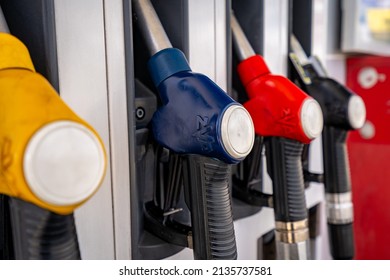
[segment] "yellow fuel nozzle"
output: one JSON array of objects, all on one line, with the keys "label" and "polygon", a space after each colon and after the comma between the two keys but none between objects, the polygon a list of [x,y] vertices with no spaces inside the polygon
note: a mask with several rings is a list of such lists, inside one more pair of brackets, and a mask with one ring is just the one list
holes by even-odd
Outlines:
[{"label": "yellow fuel nozzle", "polygon": [[54,89],[44,77],[36,73],[27,49],[22,42],[10,34],[0,33],[0,193],[27,201],[59,214],[69,214],[93,195],[97,190],[103,180],[106,168],[106,155],[102,141],[94,129],[87,123],[75,114],[62,100]]}]

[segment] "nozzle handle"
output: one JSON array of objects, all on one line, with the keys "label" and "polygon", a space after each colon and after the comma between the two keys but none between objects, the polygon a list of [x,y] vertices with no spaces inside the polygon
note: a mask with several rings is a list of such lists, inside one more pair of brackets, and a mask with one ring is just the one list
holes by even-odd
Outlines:
[{"label": "nozzle handle", "polygon": [[331,253],[334,259],[352,259],[354,255],[353,211],[353,207],[351,191],[351,185],[349,165],[348,155],[346,145],[347,130],[326,126],[323,132],[323,146],[324,168],[324,182],[325,186],[327,215]]},{"label": "nozzle handle", "polygon": [[246,36],[238,22],[232,10],[231,15],[231,27],[232,33],[233,45],[235,49],[239,60],[241,61],[246,59],[255,55],[255,53]]},{"label": "nozzle handle", "polygon": [[293,222],[305,219],[308,217],[306,206],[301,156],[303,149],[303,144],[295,140],[278,137],[270,137],[266,143],[267,166],[268,172],[272,180],[273,185],[274,199],[275,217],[277,221]]},{"label": "nozzle handle", "polygon": [[[303,144],[295,140],[278,137],[271,137],[267,139],[266,144],[267,169],[273,183],[274,209],[276,225],[277,241],[284,244],[279,251],[284,256],[288,256],[292,259],[309,259],[309,234],[307,221],[308,215],[306,206],[302,164],[301,157],[303,149]],[[281,252],[283,251],[293,250],[297,252]]]},{"label": "nozzle handle", "polygon": [[12,234],[15,258],[21,260],[35,259],[36,260],[76,260],[81,259],[73,214],[67,215],[60,215],[44,209],[25,201],[10,197],[9,204],[11,216],[12,230]]},{"label": "nozzle handle", "polygon": [[351,184],[349,164],[347,149],[346,144],[347,131],[343,129],[338,128],[329,126],[325,126],[323,132],[322,137],[323,143],[324,165],[324,175],[325,191],[328,193],[343,193],[351,191]]},{"label": "nozzle handle", "polygon": [[187,202],[191,211],[193,247],[195,259],[219,259],[232,260],[237,258],[237,252],[233,221],[230,189],[229,188],[231,169],[229,165],[219,160],[203,156],[195,155],[184,156],[184,178],[185,190],[190,201]]},{"label": "nozzle handle", "polygon": [[149,49],[151,56],[158,52],[164,49],[169,48],[173,48],[170,41],[153,6],[149,0],[132,0],[138,23],[141,33],[145,40],[146,44]]}]

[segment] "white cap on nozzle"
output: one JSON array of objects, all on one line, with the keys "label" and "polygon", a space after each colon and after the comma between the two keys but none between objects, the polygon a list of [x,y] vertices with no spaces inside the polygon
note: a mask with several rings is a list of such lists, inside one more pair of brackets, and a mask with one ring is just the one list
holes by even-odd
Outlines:
[{"label": "white cap on nozzle", "polygon": [[221,126],[221,135],[223,144],[225,149],[229,154],[231,156],[236,159],[241,159],[248,155],[253,147],[254,141],[254,135],[255,135],[253,122],[249,113],[243,106],[234,104],[227,108],[222,117]]},{"label": "white cap on nozzle", "polygon": [[304,132],[309,139],[314,139],[321,135],[323,128],[323,116],[321,108],[317,101],[311,97],[305,99],[301,108],[301,124]]},{"label": "white cap on nozzle", "polygon": [[103,146],[95,134],[89,129],[83,125],[72,121],[56,121],[44,126],[34,134],[27,145],[24,155],[23,164],[25,178],[32,192],[44,202],[58,206],[74,205],[85,200],[94,193],[99,186],[105,173],[105,154]]},{"label": "white cap on nozzle", "polygon": [[348,104],[348,120],[350,124],[353,129],[359,129],[364,125],[366,118],[366,109],[365,104],[363,100],[360,96],[356,95],[352,95],[349,99]]}]

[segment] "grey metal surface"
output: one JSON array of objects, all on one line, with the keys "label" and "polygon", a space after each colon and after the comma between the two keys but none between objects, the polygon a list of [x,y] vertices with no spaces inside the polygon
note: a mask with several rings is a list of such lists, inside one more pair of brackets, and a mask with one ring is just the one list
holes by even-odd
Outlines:
[{"label": "grey metal surface", "polygon": [[151,54],[152,55],[163,49],[172,47],[169,39],[155,11],[153,6],[149,0],[132,0],[134,9],[139,27],[148,47]]},{"label": "grey metal surface", "polygon": [[87,204],[76,211],[76,221],[79,238],[82,259],[131,259],[130,199],[129,156],[133,156],[129,151],[128,125],[127,114],[125,58],[124,26],[123,21],[123,0],[99,1],[91,0],[81,1],[55,1],[60,88],[62,98],[81,116],[93,125],[103,139],[106,149],[109,165],[105,180],[100,190]]},{"label": "grey metal surface", "polygon": [[132,168],[128,165],[135,162],[135,151],[134,144],[135,138],[134,131],[128,132],[128,128],[133,128],[135,123],[133,114],[128,114],[128,110],[133,113],[134,105],[134,100],[127,102],[127,94],[128,90],[134,90],[133,80],[129,81],[126,80],[125,40],[124,33],[124,8],[122,0],[104,0],[105,35],[107,80],[108,105],[110,136],[111,154],[111,168],[114,228],[115,259],[131,259],[131,232],[130,188],[130,184],[135,184],[135,174],[134,165]]},{"label": "grey metal surface", "polygon": [[326,205],[327,219],[329,223],[334,224],[345,224],[353,222],[353,213],[352,194],[353,193],[349,192],[344,193],[326,193]]},{"label": "grey metal surface", "polygon": [[264,207],[262,210],[255,214],[242,219],[237,220],[234,222],[236,238],[237,246],[238,259],[243,260],[257,259],[258,255],[258,249],[256,245],[258,238],[265,234],[274,228],[274,214],[273,209]]},{"label": "grey metal surface", "polygon": [[286,260],[306,260],[311,259],[310,241],[309,237],[308,220],[304,218],[304,220],[292,222],[280,222],[276,221],[275,226],[276,255],[277,259]]},{"label": "grey metal surface", "polygon": [[238,21],[233,12],[231,14],[231,23],[232,35],[233,45],[240,61],[244,60],[250,57],[255,55],[255,53],[244,33]]},{"label": "grey metal surface", "polygon": [[108,171],[102,186],[89,202],[78,209],[75,214],[82,259],[114,259],[113,215],[112,210],[110,145],[109,136],[108,110],[104,32],[103,3],[91,0],[83,1],[72,0],[70,1],[56,1],[55,4],[59,75],[61,96],[74,110],[78,114],[95,127],[102,138],[108,154]]},{"label": "grey metal surface", "polygon": [[288,32],[289,8],[289,1],[281,0],[264,0],[264,55],[263,55],[272,73],[277,74],[286,75],[287,69],[288,44],[289,36]]},{"label": "grey metal surface", "polygon": [[6,21],[2,10],[0,6],[0,32],[5,33],[10,33],[7,22]]},{"label": "grey metal surface", "polygon": [[276,243],[276,250],[278,259],[285,260],[309,260],[310,258],[310,244],[309,240],[297,243],[285,243],[277,240]]},{"label": "grey metal surface", "polygon": [[226,1],[222,0],[188,0],[188,60],[191,67],[194,72],[198,72],[204,74],[219,85],[225,92],[227,88],[227,51],[226,40],[227,36],[226,23]]},{"label": "grey metal surface", "polygon": [[305,219],[303,220],[292,222],[283,222],[277,221],[275,222],[276,236],[277,240],[281,240],[282,242],[289,243],[296,243],[307,240],[309,237],[308,225],[308,221],[309,220]]},{"label": "grey metal surface", "polygon": [[308,57],[305,52],[297,38],[296,38],[293,33],[290,38],[291,46],[292,51],[296,54],[302,66],[303,66],[310,63]]},{"label": "grey metal surface", "polygon": [[239,23],[256,54],[263,55],[264,40],[263,42],[264,32],[263,28],[264,22],[264,0],[245,0],[244,2],[241,0],[231,0],[231,6],[237,19],[238,19]]},{"label": "grey metal surface", "polygon": [[227,46],[229,29],[227,29],[228,25],[228,18],[226,14],[230,9],[230,5],[228,6],[229,1],[223,0],[216,0],[214,5],[215,9],[214,13],[215,23],[215,81],[223,90],[227,91],[229,77],[228,77],[228,50]]}]

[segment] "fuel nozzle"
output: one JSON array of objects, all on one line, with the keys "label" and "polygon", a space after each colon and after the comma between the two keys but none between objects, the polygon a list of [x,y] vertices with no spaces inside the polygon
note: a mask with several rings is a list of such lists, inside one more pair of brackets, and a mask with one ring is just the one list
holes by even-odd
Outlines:
[{"label": "fuel nozzle", "polygon": [[293,35],[291,38],[291,45],[293,52],[290,57],[297,71],[300,85],[307,93],[318,101],[324,114],[324,129],[322,135],[324,174],[324,179],[327,207],[327,215],[331,253],[334,259],[352,259],[354,255],[353,209],[349,165],[347,150],[345,141],[346,141],[348,131],[358,129],[362,127],[366,118],[366,111],[364,102],[361,97],[357,95],[335,80],[328,77],[320,61],[315,57],[308,58],[302,48],[298,40]]},{"label": "fuel nozzle", "polygon": [[10,162],[6,167],[6,175],[5,181],[0,187],[3,194],[19,198],[59,214],[69,214],[94,194],[102,181],[105,171],[106,163],[104,147],[100,138],[93,128],[79,117],[61,100],[59,96],[47,81],[40,75],[36,73],[27,49],[19,40],[10,34],[0,33],[0,86],[1,90],[0,102],[6,105],[0,113],[2,119],[0,132],[3,150]]},{"label": "fuel nozzle", "polygon": [[248,155],[252,148],[254,141],[254,130],[252,120],[246,109],[240,104],[235,101],[205,75],[192,72],[184,54],[179,49],[173,48],[152,5],[149,0],[133,0],[133,4],[140,31],[144,38],[151,55],[148,65],[150,75],[160,97],[162,105],[155,112],[151,122],[154,137],[157,143],[173,152],[182,156],[184,160],[184,188],[188,195],[193,231],[192,237],[195,258],[202,259],[232,259],[237,258],[232,215],[229,186],[230,164],[238,163]]},{"label": "fuel nozzle", "polygon": [[10,34],[0,7],[0,93],[0,103],[3,107],[0,111],[0,142],[2,154],[2,172],[0,188],[0,194],[5,196],[2,201],[10,211],[10,226],[12,234],[12,252],[3,258],[30,259],[79,259],[80,255],[74,221],[73,211],[87,201],[98,189],[104,177],[106,166],[106,156],[103,143],[95,130],[71,110],[61,99],[58,94],[45,78],[36,72],[26,46],[19,40]]},{"label": "fuel nozzle", "polygon": [[139,27],[152,56],[147,64],[153,82],[158,91],[163,104],[154,115],[152,122],[153,130],[156,140],[163,146],[175,152],[185,154],[192,153],[216,158],[229,163],[236,163],[245,158],[252,148],[254,139],[253,125],[250,115],[242,105],[236,102],[206,76],[192,72],[184,54],[179,49],[173,48],[152,5],[149,0],[139,0],[133,1]]},{"label": "fuel nozzle", "polygon": [[0,99],[1,104],[5,104],[0,113],[0,118],[4,121],[0,122],[0,138],[3,154],[6,159],[3,182],[0,186],[1,193],[27,201],[47,210],[64,215],[71,213],[94,194],[102,182],[106,166],[106,157],[103,144],[99,136],[92,127],[73,112],[62,100],[46,79],[36,72],[27,49],[23,43],[9,33],[9,29],[2,11],[0,7],[0,86],[1,90]]},{"label": "fuel nozzle", "polygon": [[233,13],[232,12],[231,21],[233,44],[240,62],[237,69],[240,79],[246,90],[249,100],[244,106],[251,114],[254,124],[256,133],[263,136],[277,136],[297,140],[303,143],[308,143],[313,139],[321,135],[323,125],[323,118],[320,106],[316,100],[309,96],[289,80],[285,77],[272,74],[263,58],[255,53],[250,44]]},{"label": "fuel nozzle", "polygon": [[360,129],[363,125],[366,119],[366,111],[364,102],[362,98],[335,80],[328,77],[326,72],[322,64],[316,56],[307,57],[307,56],[296,37],[292,34],[291,39],[291,47],[293,52],[291,54],[293,63],[298,72],[302,88],[319,103],[324,115],[324,125],[342,128],[344,130],[353,130]]},{"label": "fuel nozzle", "polygon": [[273,190],[277,252],[277,258],[282,259],[309,259],[309,238],[301,156],[304,143],[308,143],[321,134],[323,126],[323,117],[319,104],[285,77],[278,75],[273,75],[270,71],[264,60],[260,55],[256,55],[232,12],[231,21],[234,48],[240,61],[237,68],[238,74],[249,98],[244,105],[251,115],[254,123],[256,134],[265,137],[267,161],[267,169],[273,183]]}]

